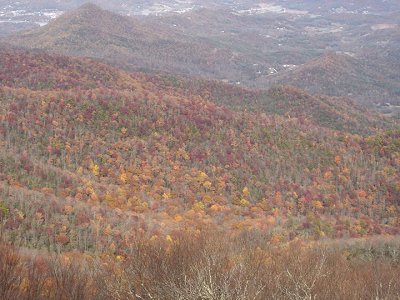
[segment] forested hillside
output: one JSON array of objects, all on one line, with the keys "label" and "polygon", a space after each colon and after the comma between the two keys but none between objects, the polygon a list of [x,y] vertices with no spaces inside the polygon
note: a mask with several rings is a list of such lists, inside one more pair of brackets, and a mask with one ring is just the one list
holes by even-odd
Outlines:
[{"label": "forested hillside", "polygon": [[[59,227],[52,236],[34,231],[35,242],[26,238],[25,223],[36,222],[32,216],[39,212],[46,213],[41,197],[53,197],[62,211],[47,216],[43,221],[50,224],[62,215],[71,219],[70,227],[78,226],[80,213],[90,220],[93,215],[85,211],[89,206],[99,206],[113,214],[115,210],[135,216],[132,220],[143,225],[133,228],[149,235],[168,234],[183,224],[188,228],[203,224],[216,225],[227,230],[250,228],[267,231],[271,237],[289,240],[296,236],[312,237],[325,236],[362,236],[385,232],[393,234],[398,233],[399,167],[399,130],[383,132],[376,129],[373,135],[361,136],[320,126],[308,119],[290,114],[300,100],[298,94],[284,93],[286,113],[278,116],[267,111],[250,111],[212,102],[189,92],[184,96],[177,90],[160,88],[144,75],[131,75],[92,61],[23,52],[1,54],[1,83],[2,181],[9,189],[4,190],[5,204],[10,213],[4,221],[17,224],[10,226],[10,233],[21,232],[13,238],[24,238],[19,242],[28,246],[33,242],[55,247],[57,235],[64,234],[67,238],[66,249],[81,248],[79,232],[74,229],[71,237]],[[111,219],[100,224],[130,234],[119,219]],[[31,192],[37,200],[25,205],[14,191],[18,186],[18,191]],[[279,103],[284,91],[270,91],[270,97]],[[324,121],[339,122],[336,114],[326,114]],[[123,237],[109,239],[107,243],[118,245]],[[30,217],[18,221],[17,215],[21,213]]]},{"label": "forested hillside", "polygon": [[[381,235],[394,237],[400,233],[399,203],[400,195],[400,133],[399,129],[384,130],[386,122],[372,113],[361,119],[362,110],[348,100],[311,96],[300,90],[288,87],[275,88],[266,93],[205,81],[181,82],[170,77],[131,74],[92,60],[14,50],[0,51],[0,233],[4,243],[0,252],[0,298],[5,299],[207,299],[245,299],[286,298],[293,294],[364,298],[379,293],[393,297],[399,293],[398,283],[393,283],[393,289],[377,291],[374,285],[364,290],[363,282],[381,282],[386,288],[400,270],[390,263],[398,259],[396,240],[388,238],[376,246],[361,245],[359,253],[356,247],[336,246],[327,251],[319,245],[330,244],[331,239],[358,239]],[[379,274],[371,273],[375,263],[363,262],[363,256],[382,260]],[[341,286],[341,290],[328,289],[327,278]],[[348,288],[348,279],[359,284],[357,288]],[[357,135],[358,123],[368,127]],[[300,108],[310,106],[309,116]],[[297,284],[306,284],[304,290],[298,290]],[[248,103],[260,104],[254,110]],[[295,246],[298,257],[292,255]],[[56,258],[47,252],[59,254]]]},{"label": "forested hillside", "polygon": [[92,4],[81,0],[0,0],[0,300],[280,300],[355,299],[400,300],[400,2],[396,0],[321,1],[309,0],[276,0],[272,2],[249,0],[93,0]]},{"label": "forested hillside", "polygon": [[[44,27],[20,33],[5,40],[15,45],[33,49],[39,49],[60,54],[98,58],[130,71],[135,70],[170,72],[187,75],[211,77],[215,74],[219,77],[230,76],[237,73],[244,63],[239,57],[235,59],[232,50],[215,47],[212,43],[200,41],[172,30],[168,27],[149,24],[138,18],[122,16],[102,9],[89,3],[76,10],[66,13]],[[225,68],[219,68],[220,64],[226,64]]]}]

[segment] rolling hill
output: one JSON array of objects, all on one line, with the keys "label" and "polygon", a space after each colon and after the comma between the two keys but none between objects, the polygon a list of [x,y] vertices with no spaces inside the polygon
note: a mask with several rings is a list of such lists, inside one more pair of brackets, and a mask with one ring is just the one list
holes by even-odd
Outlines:
[{"label": "rolling hill", "polygon": [[[100,251],[111,248],[122,253],[129,248],[126,243],[135,236],[145,237],[170,235],[174,238],[182,231],[193,231],[214,227],[226,232],[240,232],[245,229],[263,232],[269,239],[290,240],[296,237],[309,238],[359,236],[398,233],[399,130],[383,131],[364,137],[347,132],[344,125],[341,131],[333,130],[301,118],[262,111],[247,111],[245,106],[218,103],[218,91],[227,90],[226,95],[250,95],[249,91],[236,88],[230,91],[227,86],[208,86],[208,95],[195,93],[193,87],[171,87],[148,75],[128,73],[88,59],[76,59],[46,54],[3,50],[0,56],[0,133],[2,137],[0,145],[0,209],[4,237],[19,246],[51,249],[61,251],[76,249],[83,251]],[[293,105],[293,112],[309,101],[322,102],[294,89],[282,88],[270,91],[270,97],[290,99],[285,106]],[[100,237],[94,233],[97,229],[109,233]],[[206,94],[207,88],[205,84],[201,90]],[[335,110],[325,110],[335,116]],[[326,106],[334,103],[324,102]]]},{"label": "rolling hill", "polygon": [[[306,90],[312,93],[329,95],[330,96],[348,96],[357,99],[360,103],[367,104],[390,102],[394,104],[399,104],[399,96],[398,91],[400,87],[399,83],[396,78],[390,79],[390,68],[386,69],[387,74],[382,74],[382,66],[378,67],[378,62],[373,63],[362,58],[356,58],[346,54],[329,53],[312,60],[291,70],[276,75],[266,79],[275,84],[290,84]],[[259,81],[265,80],[260,77]]]},{"label": "rolling hill", "polygon": [[[321,9],[315,10],[315,1],[281,1],[259,4],[252,0],[214,1],[96,0],[100,4],[126,12],[129,4],[145,15],[163,10],[162,17],[123,17],[89,4],[66,14],[47,25],[0,41],[0,300],[23,300],[194,299],[256,300],[275,299],[399,299],[400,288],[400,129],[397,121],[380,115],[353,101],[352,96],[362,104],[390,100],[378,108],[393,116],[398,86],[398,26],[385,22],[398,13],[386,11],[399,6],[394,0],[347,2],[339,0],[321,2]],[[26,24],[52,18],[60,7],[77,6],[82,0],[51,1],[56,10],[30,12],[29,8],[50,6],[48,0],[20,1],[7,6],[10,0],[0,0],[0,23],[15,24],[27,16]],[[199,3],[208,7],[188,13],[164,13],[171,8],[194,6]],[[0,34],[16,28],[0,28]],[[205,78],[224,79],[232,84]],[[27,9],[16,12],[17,5]]]},{"label": "rolling hill", "polygon": [[358,134],[367,135],[383,129],[393,128],[396,123],[389,118],[385,118],[369,110],[358,104],[348,97],[339,97],[312,95],[298,88],[286,85],[278,86],[265,90],[246,88],[214,81],[189,79],[171,75],[164,75],[160,76],[153,76],[151,80],[161,88],[179,90],[182,94],[189,95],[199,95],[214,102],[239,111],[243,110],[298,118],[305,121],[311,122],[315,125],[336,130]]}]

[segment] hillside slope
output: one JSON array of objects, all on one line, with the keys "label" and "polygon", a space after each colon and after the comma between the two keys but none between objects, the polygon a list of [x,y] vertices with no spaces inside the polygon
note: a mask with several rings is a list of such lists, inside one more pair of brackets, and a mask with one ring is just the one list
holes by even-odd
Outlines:
[{"label": "hillside slope", "polygon": [[349,98],[345,97],[335,97],[312,95],[298,88],[286,85],[273,87],[268,90],[251,89],[223,83],[217,81],[199,80],[188,79],[170,75],[163,76],[152,76],[151,81],[156,84],[159,88],[179,90],[181,94],[190,95],[200,95],[204,98],[225,106],[235,110],[243,110],[298,118],[304,121],[306,120],[318,126],[351,133],[367,135],[383,129],[389,129],[395,126],[396,122],[390,119],[385,118],[374,112],[370,111]]},{"label": "hillside slope", "polygon": [[[220,48],[216,48],[211,44],[204,41],[199,41],[173,31],[168,28],[158,27],[142,22],[139,18],[122,16],[102,9],[92,4],[85,4],[78,9],[65,14],[43,27],[15,35],[6,40],[12,44],[32,49],[40,49],[69,55],[99,58],[125,69],[134,70],[148,70],[209,77],[216,76],[222,78],[232,73],[236,74],[244,62],[237,58],[232,62],[233,55],[232,51]],[[221,70],[213,65],[227,64],[228,68]]]},{"label": "hillside slope", "polygon": [[[312,93],[323,94],[333,96],[349,96],[358,99],[360,103],[368,104],[379,103],[386,101],[393,103],[398,103],[398,93],[400,86],[399,82],[394,77],[389,74],[381,74],[383,68],[376,63],[362,59],[355,58],[345,54],[338,54],[331,52],[310,61],[292,70],[287,71],[268,78],[259,78],[260,81],[267,80],[273,83],[290,84],[308,91]],[[391,72],[390,69],[385,68],[385,72]],[[389,80],[390,76],[394,79]]]},{"label": "hillside slope", "polygon": [[[88,60],[17,51],[13,53],[1,52],[0,85],[0,181],[0,218],[5,238],[20,246],[51,249],[93,251],[126,251],[137,236],[154,237],[169,235],[172,240],[181,233],[217,229],[236,234],[249,229],[262,232],[272,241],[290,240],[296,237],[355,237],[384,233],[399,234],[399,134],[398,130],[363,138],[346,132],[333,131],[296,118],[228,108],[197,95],[171,88],[162,88],[149,77],[141,74],[131,75],[111,67]],[[76,82],[76,76],[83,78],[82,82]],[[50,83],[46,74],[54,78]]]}]

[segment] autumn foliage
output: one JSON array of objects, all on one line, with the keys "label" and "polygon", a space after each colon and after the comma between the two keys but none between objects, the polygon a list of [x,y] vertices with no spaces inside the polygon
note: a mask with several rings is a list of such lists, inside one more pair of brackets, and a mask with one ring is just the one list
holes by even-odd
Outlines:
[{"label": "autumn foliage", "polygon": [[[180,87],[175,89],[147,75],[126,73],[94,61],[18,51],[13,53],[2,51],[0,57],[0,226],[4,241],[18,248],[57,253],[58,257],[38,261],[5,245],[1,250],[5,275],[16,276],[11,283],[2,278],[3,298],[104,299],[154,299],[166,294],[165,299],[209,299],[263,299],[273,297],[307,297],[322,293],[329,298],[369,298],[376,289],[363,291],[361,280],[377,280],[370,273],[374,263],[361,261],[357,267],[343,258],[340,250],[325,255],[308,250],[293,259],[293,269],[284,270],[285,255],[262,250],[299,240],[303,241],[370,237],[377,235],[398,235],[400,231],[399,209],[400,203],[400,133],[398,129],[386,131],[371,127],[372,135],[359,135],[346,131],[347,123],[339,130],[294,116],[273,114],[267,110],[251,111],[216,100],[216,88],[211,88],[208,97]],[[382,284],[390,284],[389,272],[398,272],[397,264],[393,265],[382,262]],[[231,251],[225,251],[246,234],[252,236]],[[215,231],[228,239],[220,245],[211,237]],[[346,285],[346,276],[361,286],[353,291]],[[334,291],[327,287],[330,279],[337,280],[341,288]],[[304,282],[294,282],[295,272],[304,273]],[[390,296],[398,294],[399,287],[391,284]],[[344,276],[339,276],[332,264],[339,264]],[[82,278],[74,277],[88,263]],[[29,275],[41,282],[30,286]],[[251,93],[233,88],[230,93]],[[282,90],[269,97],[283,97]],[[105,276],[112,279],[107,286],[103,281]],[[311,271],[318,278],[308,277]],[[206,276],[211,272],[213,281]]]}]

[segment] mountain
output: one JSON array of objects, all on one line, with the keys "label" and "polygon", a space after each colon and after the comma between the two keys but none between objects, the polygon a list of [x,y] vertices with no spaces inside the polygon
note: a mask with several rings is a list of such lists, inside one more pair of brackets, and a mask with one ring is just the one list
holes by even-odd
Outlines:
[{"label": "mountain", "polygon": [[[251,87],[266,89],[276,84],[293,85],[311,92],[330,96],[351,97],[361,104],[373,107],[388,103],[395,109],[399,102],[399,81],[397,69],[398,38],[397,9],[387,14],[379,9],[373,14],[366,9],[353,10],[350,4],[341,10],[334,5],[328,10],[317,10],[321,15],[312,14],[311,3],[307,1],[296,6],[292,3],[258,6],[253,3],[236,3],[214,7],[210,5],[181,13],[141,16],[122,16],[102,9],[92,4],[87,4],[73,11],[66,13],[42,27],[12,35],[3,40],[18,46],[49,51],[61,54],[96,58],[113,64],[126,70],[167,73],[221,80]],[[303,6],[311,10],[300,10]],[[374,11],[373,6],[364,4]]]},{"label": "mountain", "polygon": [[[0,42],[0,299],[88,299],[227,299],[397,299],[400,294],[400,199],[400,128],[395,120],[370,111],[346,96],[352,91],[360,103],[382,101],[396,92],[399,76],[397,25],[388,23],[398,13],[385,11],[396,7],[395,0],[321,1],[321,8],[310,13],[316,2],[285,0],[260,4],[252,0],[201,1],[205,5],[218,7],[218,11],[206,8],[188,13],[171,13],[170,9],[195,5],[200,1],[97,0],[108,6],[134,4],[136,10],[146,14],[162,13],[163,17],[122,17],[88,4],[55,20],[46,26],[5,39],[13,44]],[[7,23],[6,33],[9,24],[36,22],[56,16],[59,12],[53,10],[34,13],[16,7],[49,5],[47,0],[20,1],[7,6],[10,0],[0,0],[0,23]],[[311,94],[304,90],[287,84],[286,80],[310,88],[335,96]],[[81,0],[51,1],[53,7],[79,5]],[[392,99],[378,108],[394,116]],[[273,78],[282,80],[280,85],[270,87]],[[191,74],[207,78],[190,78],[184,75]],[[206,79],[224,79],[231,84]]]},{"label": "mountain", "polygon": [[[232,51],[215,47],[211,44],[194,40],[187,36],[183,36],[168,28],[158,27],[144,23],[137,18],[121,16],[111,12],[103,10],[92,4],[85,4],[77,10],[67,13],[39,29],[26,32],[10,37],[7,41],[13,44],[32,49],[40,49],[69,55],[99,58],[123,68],[131,70],[148,70],[209,77],[217,76],[222,77],[226,74],[237,74],[241,63],[240,58],[234,58]],[[223,69],[217,68],[221,64],[226,64],[227,68]]]},{"label": "mountain", "polygon": [[[112,0],[108,1],[104,0],[92,0],[92,2],[103,8],[119,12],[132,13],[142,13],[147,11],[155,13],[165,13],[179,11],[189,8],[203,7],[210,8],[214,7],[236,9],[247,9],[258,6],[260,1],[250,0],[216,1],[204,0],[181,1],[173,0]],[[355,3],[342,0],[328,1],[322,1],[323,5],[316,5],[315,1],[311,0],[296,1],[278,0],[271,4],[271,12],[274,7],[279,12],[279,7],[286,7],[293,10],[309,10],[315,13],[323,13],[337,11],[344,13],[370,11],[375,14],[381,13],[386,13],[398,9],[398,2],[394,0],[363,0]],[[19,1],[7,0],[0,0],[0,6],[14,6],[18,8],[41,9],[64,9],[62,10],[74,9],[86,3],[86,0],[66,0],[62,1],[40,0],[23,0]]]},{"label": "mountain", "polygon": [[243,110],[298,118],[305,121],[311,122],[315,125],[340,131],[366,135],[376,132],[376,130],[393,128],[396,123],[369,110],[347,97],[336,97],[316,95],[312,95],[298,88],[286,85],[276,86],[267,90],[240,87],[240,86],[227,84],[216,81],[200,80],[192,80],[171,75],[153,76],[152,82],[161,88],[178,90],[183,94],[195,96],[199,95],[218,104],[223,105],[235,110]]},{"label": "mountain", "polygon": [[[396,165],[399,159],[398,130],[380,131],[364,137],[346,132],[346,125],[339,132],[316,123],[295,116],[298,108],[313,102],[331,106],[335,103],[311,97],[303,92],[286,88],[269,91],[269,98],[287,99],[285,106],[293,105],[293,115],[278,115],[261,110],[247,111],[246,106],[234,105],[217,97],[219,91],[228,90],[227,95],[251,95],[251,91],[223,86],[202,84],[203,94],[194,93],[194,88],[160,83],[161,78],[142,74],[131,74],[92,60],[21,51],[2,50],[0,57],[0,166],[0,209],[4,238],[21,246],[52,249],[60,251],[79,250],[93,252],[108,248],[124,254],[129,248],[129,242],[135,236],[147,237],[169,235],[175,238],[184,231],[214,228],[226,232],[239,232],[250,229],[267,235],[268,239],[290,240],[296,237],[356,237],[381,233],[398,234],[399,191],[398,186],[399,171]],[[341,109],[331,108],[332,118]],[[96,233],[96,229],[107,233],[100,238]]]},{"label": "mountain", "polygon": [[[400,274],[396,264],[399,258],[400,208],[400,129],[373,128],[382,121],[372,113],[365,113],[349,99],[313,96],[293,87],[276,87],[266,92],[204,80],[182,79],[168,75],[132,74],[89,58],[75,58],[35,51],[31,52],[2,45],[0,49],[0,299],[238,299],[302,298],[347,299],[370,299],[377,294],[376,285],[379,281],[379,294],[395,299],[400,288],[396,280]],[[372,126],[358,135],[351,131],[361,131],[362,126]]]},{"label": "mountain", "polygon": [[334,96],[349,96],[358,99],[361,103],[368,104],[388,102],[395,104],[400,103],[398,91],[400,87],[399,82],[395,78],[390,79],[390,69],[386,71],[388,74],[381,74],[383,68],[374,66],[374,64],[363,59],[359,59],[346,54],[339,54],[331,52],[310,61],[291,70],[278,74],[269,80],[274,83],[290,84],[306,90],[312,93]]},{"label": "mountain", "polygon": [[[215,46],[214,37],[198,44],[198,38],[193,38],[180,32],[180,28],[194,27],[190,31],[205,27],[207,20],[217,18],[218,13],[206,10],[203,19],[200,12],[191,13],[192,20],[177,24],[177,30],[171,30],[165,23],[158,21],[145,21],[141,19],[121,16],[101,9],[92,4],[86,4],[79,9],[65,14],[42,28],[17,35],[7,40],[14,45],[72,55],[97,58],[129,70],[156,70],[163,73],[170,72],[212,78],[235,78],[254,71],[246,68],[252,65],[245,57],[254,57],[255,53],[247,51],[245,56],[224,49],[228,44]],[[318,125],[338,130],[343,130],[353,133],[370,134],[374,129],[390,125],[385,121],[373,116],[347,99],[326,97],[315,97],[302,92],[283,88],[278,94],[273,96],[268,92],[250,92],[246,102],[239,102],[240,109],[257,110],[308,119]],[[380,102],[387,91],[376,83],[376,89],[370,89],[376,82],[377,74],[371,74],[369,66],[364,66],[356,59],[349,56],[331,53],[298,67],[292,71],[280,72],[277,75],[262,77],[252,83],[265,88],[273,84],[291,84],[306,89],[311,92],[333,96],[342,96],[354,92],[362,103],[367,92],[369,99],[378,93]],[[226,97],[227,87],[215,101],[233,108],[237,103],[233,100],[238,97]],[[195,93],[202,93],[202,88],[214,85],[207,80],[195,88]],[[232,15],[230,22],[238,21],[238,16]],[[166,74],[163,78],[174,77]],[[280,97],[284,94],[291,95],[288,97]],[[195,80],[196,84],[202,80]],[[263,82],[270,82],[266,86]],[[198,24],[194,25],[195,19]]]}]

